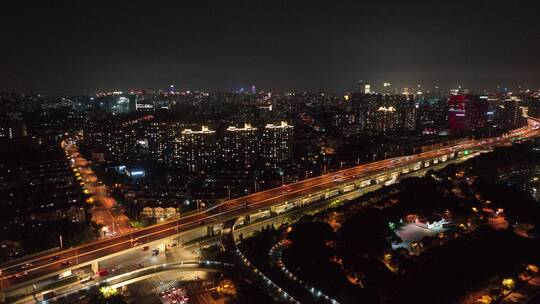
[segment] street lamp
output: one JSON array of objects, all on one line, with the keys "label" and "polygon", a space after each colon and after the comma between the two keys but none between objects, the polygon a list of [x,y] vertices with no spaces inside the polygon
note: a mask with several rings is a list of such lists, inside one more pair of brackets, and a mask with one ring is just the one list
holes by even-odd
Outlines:
[{"label": "street lamp", "polygon": [[180,242],[179,227],[179,219],[177,219],[176,224],[176,232],[178,239],[178,244],[179,246],[181,242]]},{"label": "street lamp", "polygon": [[231,191],[230,186],[226,186],[226,187],[228,191],[228,200],[232,199],[231,198]]}]

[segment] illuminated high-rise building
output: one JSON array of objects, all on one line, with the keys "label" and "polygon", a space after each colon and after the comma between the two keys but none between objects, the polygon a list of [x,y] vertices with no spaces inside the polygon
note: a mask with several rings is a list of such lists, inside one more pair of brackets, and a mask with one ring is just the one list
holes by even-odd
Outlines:
[{"label": "illuminated high-rise building", "polygon": [[448,102],[449,111],[448,116],[448,124],[450,129],[454,132],[459,132],[483,127],[487,121],[488,105],[488,97],[484,95],[468,95],[464,94],[462,95],[450,95]]},{"label": "illuminated high-rise building", "polygon": [[359,80],[358,82],[360,93],[366,94],[370,94],[372,92],[371,85],[369,83],[365,83],[363,80]]},{"label": "illuminated high-rise building", "polygon": [[117,127],[113,128],[107,128],[107,131],[103,133],[103,142],[106,154],[108,159],[114,162],[119,162],[128,160],[135,155],[137,146],[137,140],[135,131],[131,128],[125,127]]},{"label": "illuminated high-rise building", "polygon": [[191,172],[201,172],[213,165],[216,159],[216,151],[217,149],[215,131],[211,130],[206,126],[202,126],[201,130],[197,131],[190,129],[184,129],[175,140],[175,147],[173,153],[174,158],[173,163],[181,169]]},{"label": "illuminated high-rise building", "polygon": [[510,128],[515,127],[523,123],[524,121],[520,107],[522,101],[519,97],[515,96],[508,96],[504,101],[504,123],[505,127]]},{"label": "illuminated high-rise building", "polygon": [[26,137],[27,135],[27,131],[25,123],[21,121],[0,121],[0,139],[12,139]]},{"label": "illuminated high-rise building", "polygon": [[99,108],[109,113],[116,114],[121,114],[135,112],[137,108],[137,95],[133,94],[121,94],[121,92],[117,92],[110,95],[97,97],[94,101],[97,108]]},{"label": "illuminated high-rise building", "polygon": [[381,132],[392,131],[396,129],[397,123],[397,115],[396,108],[391,105],[389,106],[380,106],[375,113],[374,125],[374,129]]},{"label": "illuminated high-rise building", "polygon": [[231,126],[227,128],[224,134],[222,142],[222,157],[225,162],[229,164],[240,165],[246,167],[250,167],[256,160],[260,152],[260,146],[258,130],[256,127],[252,127],[248,122],[241,128]]},{"label": "illuminated high-rise building", "polygon": [[167,123],[163,122],[152,122],[145,128],[145,138],[147,141],[149,151],[156,161],[160,162],[171,163],[173,160],[173,151],[175,147],[175,141],[180,131],[180,124],[176,122],[171,122]]},{"label": "illuminated high-rise building", "polygon": [[293,136],[294,127],[282,120],[280,124],[268,124],[266,125],[262,135],[263,139],[263,158],[270,162],[277,163],[285,161],[291,157],[291,143]]},{"label": "illuminated high-rise building", "polygon": [[466,95],[450,95],[448,102],[449,107],[448,120],[448,124],[450,129],[455,132],[459,132],[464,130],[468,128],[467,120],[465,118],[468,105],[472,102],[470,96]]},{"label": "illuminated high-rise building", "polygon": [[418,108],[415,99],[413,95],[393,95],[395,99],[395,103],[397,112],[397,129],[408,130],[408,131],[417,129],[418,112]]}]

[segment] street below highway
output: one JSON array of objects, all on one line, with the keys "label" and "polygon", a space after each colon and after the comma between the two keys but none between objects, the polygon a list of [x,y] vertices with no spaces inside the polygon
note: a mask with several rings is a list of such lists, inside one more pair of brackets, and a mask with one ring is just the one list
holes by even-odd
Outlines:
[{"label": "street below highway", "polygon": [[67,155],[70,158],[74,172],[77,177],[77,180],[91,197],[86,201],[92,205],[92,220],[103,227],[102,236],[104,237],[117,236],[115,235],[126,233],[132,230],[130,223],[129,218],[122,213],[115,199],[110,196],[109,191],[106,185],[99,181],[96,175],[91,168],[89,162],[81,155],[75,142],[67,141],[63,145]]}]

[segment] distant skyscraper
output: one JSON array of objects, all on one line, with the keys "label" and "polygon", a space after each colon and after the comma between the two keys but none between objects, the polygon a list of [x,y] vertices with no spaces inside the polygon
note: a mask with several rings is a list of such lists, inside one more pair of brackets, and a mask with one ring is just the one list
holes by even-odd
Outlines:
[{"label": "distant skyscraper", "polygon": [[137,95],[133,94],[127,94],[129,95],[121,94],[115,94],[107,96],[95,98],[95,102],[97,107],[109,113],[117,114],[121,114],[135,112],[136,110],[137,99]]},{"label": "distant skyscraper", "polygon": [[21,121],[0,121],[0,139],[12,139],[25,137],[27,136],[27,132],[25,123]]},{"label": "distant skyscraper", "polygon": [[470,96],[464,95],[451,95],[448,102],[449,106],[448,121],[449,128],[455,132],[464,131],[467,127],[467,123],[465,117],[466,113],[467,103],[471,103]]},{"label": "distant skyscraper", "polygon": [[524,119],[523,119],[520,107],[521,99],[516,96],[508,96],[504,101],[504,119],[505,127],[509,128],[517,126],[522,123]]},{"label": "distant skyscraper", "polygon": [[255,84],[254,86],[253,84],[251,88],[251,93],[254,95],[257,93],[256,88]]},{"label": "distant skyscraper", "polygon": [[371,85],[369,84],[365,84],[363,88],[363,93],[366,94],[370,94],[371,92]]},{"label": "distant skyscraper", "polygon": [[465,94],[461,95],[450,95],[448,103],[449,108],[448,119],[449,128],[455,132],[460,132],[458,131],[480,128],[484,126],[487,120],[488,104],[488,97],[484,95],[470,95]]},{"label": "distant skyscraper", "polygon": [[358,82],[360,93],[368,94],[371,93],[371,85],[367,83],[366,84],[363,80],[359,80]]}]

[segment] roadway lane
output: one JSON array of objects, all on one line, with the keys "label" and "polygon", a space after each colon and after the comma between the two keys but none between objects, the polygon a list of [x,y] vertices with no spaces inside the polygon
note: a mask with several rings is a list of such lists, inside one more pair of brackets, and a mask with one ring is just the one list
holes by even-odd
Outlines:
[{"label": "roadway lane", "polygon": [[92,220],[98,224],[109,229],[108,233],[112,235],[126,233],[132,230],[128,217],[116,209],[117,204],[116,200],[109,195],[109,191],[105,185],[98,179],[93,170],[90,168],[89,163],[80,153],[76,144],[69,140],[63,142],[62,146],[64,147],[66,155],[71,159],[74,172],[77,176],[77,181],[88,191],[91,196],[89,203],[94,204],[92,211]]},{"label": "roadway lane", "polygon": [[[162,223],[143,229],[120,235],[113,238],[95,241],[78,247],[8,263],[2,265],[3,284],[7,286],[13,283],[18,283],[56,271],[62,268],[61,262],[68,261],[82,263],[120,251],[128,249],[139,243],[143,244],[195,228],[206,224],[219,223],[228,218],[245,214],[287,200],[291,200],[315,192],[350,182],[354,180],[408,164],[411,164],[440,156],[459,150],[477,148],[487,145],[503,145],[509,143],[515,137],[533,137],[539,135],[539,131],[530,126],[513,132],[509,136],[505,137],[475,141],[469,140],[452,147],[445,147],[411,156],[399,157],[367,164],[312,178],[282,187],[275,188],[234,199],[225,202],[178,219]],[[22,271],[20,267],[28,262],[33,263],[32,267],[26,270],[30,273],[22,278],[15,278],[16,274]],[[49,260],[55,256],[59,256],[57,260]]]}]

